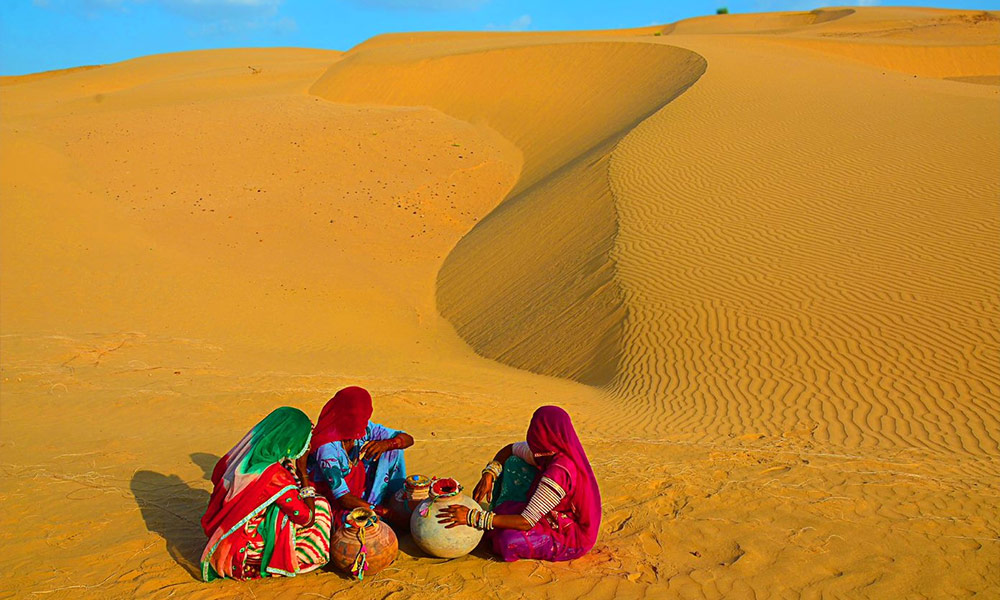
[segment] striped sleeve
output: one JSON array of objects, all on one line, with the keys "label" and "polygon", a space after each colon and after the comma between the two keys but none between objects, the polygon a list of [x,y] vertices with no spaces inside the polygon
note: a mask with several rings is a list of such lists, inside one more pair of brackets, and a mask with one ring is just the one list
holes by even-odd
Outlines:
[{"label": "striped sleeve", "polygon": [[548,477],[542,477],[534,493],[530,499],[527,505],[520,515],[527,520],[532,527],[545,515],[554,509],[565,496],[567,494],[560,485]]},{"label": "striped sleeve", "polygon": [[537,466],[535,462],[534,457],[527,442],[517,442],[512,445],[512,449],[513,455],[523,460],[533,466]]}]

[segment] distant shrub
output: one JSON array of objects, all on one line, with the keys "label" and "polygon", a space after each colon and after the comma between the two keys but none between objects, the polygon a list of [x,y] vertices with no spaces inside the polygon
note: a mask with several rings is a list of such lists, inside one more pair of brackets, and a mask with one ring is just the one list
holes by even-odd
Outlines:
[{"label": "distant shrub", "polygon": [[662,34],[662,32],[658,31],[653,33],[654,36],[661,36]]},{"label": "distant shrub", "polygon": [[729,14],[729,11],[727,7],[719,7],[721,8],[717,8],[716,13],[717,15]]}]

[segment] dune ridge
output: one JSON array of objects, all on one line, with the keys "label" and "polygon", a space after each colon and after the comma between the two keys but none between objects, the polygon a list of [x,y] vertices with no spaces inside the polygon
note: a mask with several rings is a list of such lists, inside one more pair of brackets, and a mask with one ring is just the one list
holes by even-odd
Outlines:
[{"label": "dune ridge", "polygon": [[70,74],[99,68],[104,65],[87,65],[62,69],[58,69],[22,75],[6,76],[0,76],[0,86],[15,85],[53,77],[57,77]]},{"label": "dune ridge", "polygon": [[705,34],[753,34],[757,35],[783,33],[801,30],[816,25],[838,20],[856,14],[856,9],[844,8],[846,9],[818,9],[806,12],[754,13],[738,13],[697,17],[683,20],[667,25],[659,30],[664,35]]},{"label": "dune ridge", "polygon": [[[524,158],[519,180],[501,204],[463,238],[444,263],[438,277],[437,308],[478,353],[517,367],[600,385],[610,382],[617,370],[622,307],[609,258],[616,219],[606,179],[607,155],[614,143],[632,127],[688,88],[704,72],[705,62],[694,53],[667,46],[601,41],[545,43],[545,37],[532,37],[510,46],[507,36],[464,37],[459,51],[452,47],[441,57],[441,45],[395,44],[395,36],[365,44],[352,51],[313,86],[310,92],[333,101],[430,105],[446,113],[496,130],[520,150]],[[657,69],[657,78],[642,79],[636,76],[647,69]],[[536,87],[537,80],[547,82],[544,92]],[[628,94],[616,93],[628,85]]]}]

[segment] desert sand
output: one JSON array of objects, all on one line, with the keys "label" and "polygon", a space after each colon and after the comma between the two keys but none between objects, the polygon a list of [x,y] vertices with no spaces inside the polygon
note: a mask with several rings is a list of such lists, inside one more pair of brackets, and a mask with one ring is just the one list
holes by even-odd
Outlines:
[{"label": "desert sand", "polygon": [[[2,598],[728,598],[1000,598],[1000,117],[1000,13],[873,7],[706,17],[635,30],[547,33],[427,33],[378,36],[344,53],[301,49],[237,49],[174,54],[0,80],[0,573]],[[292,404],[314,416],[337,388],[354,383],[373,391],[376,421],[404,429],[417,439],[407,458],[410,473],[457,477],[469,490],[497,447],[522,438],[533,408],[552,402],[571,412],[601,483],[605,506],[601,537],[592,553],[571,563],[500,563],[481,550],[452,562],[424,557],[406,537],[395,565],[359,584],[331,572],[253,582],[200,583],[195,566],[205,541],[199,526],[215,461],[271,408]]]}]

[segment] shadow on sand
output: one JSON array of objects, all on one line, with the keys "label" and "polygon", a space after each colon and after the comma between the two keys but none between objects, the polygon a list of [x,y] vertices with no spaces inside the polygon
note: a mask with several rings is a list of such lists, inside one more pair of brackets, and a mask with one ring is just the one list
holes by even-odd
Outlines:
[{"label": "shadow on sand", "polygon": [[[176,475],[168,475],[145,470],[134,473],[130,487],[149,531],[159,534],[166,542],[169,555],[196,579],[201,580],[200,559],[206,540],[200,524],[200,520],[208,504],[210,495],[208,491],[191,487]],[[205,453],[193,453],[190,458],[205,471],[205,478],[209,479],[218,457]]]},{"label": "shadow on sand", "polygon": [[220,458],[214,454],[198,452],[195,452],[190,455],[191,460],[203,470],[205,480],[210,481],[214,469]]}]

